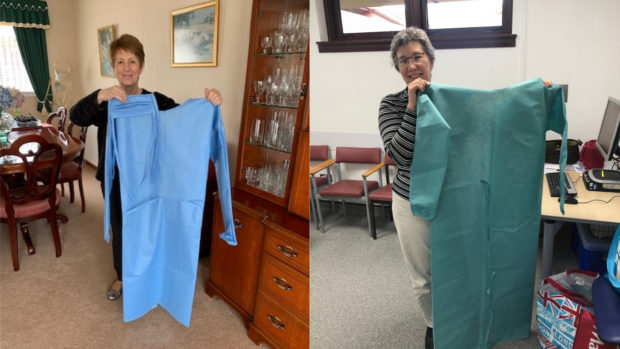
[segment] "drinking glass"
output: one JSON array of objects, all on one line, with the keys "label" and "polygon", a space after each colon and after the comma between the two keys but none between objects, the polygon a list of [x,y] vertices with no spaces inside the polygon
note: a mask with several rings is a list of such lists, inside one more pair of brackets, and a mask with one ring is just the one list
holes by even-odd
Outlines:
[{"label": "drinking glass", "polygon": [[269,189],[271,185],[271,180],[269,170],[267,166],[265,166],[258,169],[258,183],[257,187],[262,190],[267,191],[269,191]]},{"label": "drinking glass", "polygon": [[260,80],[257,80],[253,82],[253,85],[256,96],[256,102],[259,103],[260,103],[260,97],[265,91],[265,85],[264,81]]},{"label": "drinking glass", "polygon": [[272,47],[270,35],[267,35],[263,37],[261,41],[262,52],[263,54],[267,54],[268,53],[268,49]]},{"label": "drinking glass", "polygon": [[252,125],[249,142],[258,145],[262,145],[263,141],[264,129],[264,124],[265,124],[264,120],[260,119],[255,119]]},{"label": "drinking glass", "polygon": [[279,20],[278,29],[282,31],[286,30],[288,19],[288,11],[286,11],[280,16]]},{"label": "drinking glass", "polygon": [[265,141],[266,145],[272,148],[277,148],[278,142],[278,137],[280,125],[278,121],[277,115],[275,111],[270,120],[269,123],[267,136]]},{"label": "drinking glass", "polygon": [[292,113],[287,113],[286,130],[285,144],[283,150],[289,152],[292,150],[292,144],[294,136],[295,122],[295,114],[291,112]]},{"label": "drinking glass", "polygon": [[271,75],[269,75],[264,82],[264,91],[266,94],[264,103],[268,104],[272,98],[271,86],[273,82],[273,79]]},{"label": "drinking glass", "polygon": [[273,70],[273,78],[275,82],[281,82],[282,77],[283,75],[282,70],[283,70],[280,66],[276,66]]},{"label": "drinking glass", "polygon": [[251,186],[257,186],[258,184],[258,171],[256,168],[248,167],[245,170],[246,185],[247,184]]},{"label": "drinking glass", "polygon": [[285,77],[280,84],[279,88],[280,104],[284,106],[288,105],[288,98],[290,94],[290,85],[287,79]]},{"label": "drinking glass", "polygon": [[282,53],[285,43],[285,36],[283,32],[277,31],[273,33],[273,39],[272,37],[273,45],[273,52],[276,53]]},{"label": "drinking glass", "polygon": [[288,170],[289,160],[287,159],[283,161],[283,163],[276,169],[277,173],[277,176],[276,174],[277,181],[275,182],[276,186],[274,189],[275,194],[280,197],[284,196],[285,189],[288,175]]},{"label": "drinking glass", "polygon": [[298,35],[297,35],[293,32],[289,34],[288,33],[286,40],[286,51],[290,53],[291,52],[297,52],[298,50]]},{"label": "drinking glass", "polygon": [[273,81],[270,86],[266,87],[268,88],[268,93],[270,93],[270,97],[268,102],[266,103],[272,104],[276,104],[278,96],[278,92],[279,88],[278,84],[274,81]]}]

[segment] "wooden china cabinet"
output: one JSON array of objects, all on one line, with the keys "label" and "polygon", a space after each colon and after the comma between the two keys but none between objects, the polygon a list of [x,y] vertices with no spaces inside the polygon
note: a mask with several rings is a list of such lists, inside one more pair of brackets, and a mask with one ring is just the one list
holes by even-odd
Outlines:
[{"label": "wooden china cabinet", "polygon": [[309,342],[309,129],[308,78],[309,74],[308,43],[308,0],[254,0],[253,6],[243,111],[233,192],[233,210],[238,246],[229,246],[217,236],[223,229],[220,205],[216,195],[214,208],[209,277],[205,286],[207,294],[221,298],[237,311],[248,328],[248,336],[256,343],[266,343],[273,348],[309,348]]}]

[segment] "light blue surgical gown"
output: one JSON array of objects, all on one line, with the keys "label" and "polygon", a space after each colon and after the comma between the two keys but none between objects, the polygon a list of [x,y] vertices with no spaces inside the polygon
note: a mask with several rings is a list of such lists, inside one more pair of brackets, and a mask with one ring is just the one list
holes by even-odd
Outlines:
[{"label": "light blue surgical gown", "polygon": [[237,245],[233,221],[226,141],[219,108],[204,99],[190,99],[178,107],[165,111],[159,111],[153,94],[129,95],[126,104],[115,99],[109,100],[108,113],[108,127],[106,143],[105,204],[104,230],[105,238],[109,241],[109,206],[108,202],[115,166],[119,168],[123,221],[123,297],[124,321],[130,321],[140,317],[159,304],[184,326],[189,326],[196,279],[199,247],[209,161],[214,161],[225,230],[219,236],[229,244]]},{"label": "light blue surgical gown", "polygon": [[535,278],[540,218],[546,130],[553,130],[562,136],[560,163],[562,170],[566,159],[566,139],[567,127],[562,89],[558,85],[546,88],[539,78],[501,90],[483,91],[454,87],[433,83],[418,97],[415,148],[411,171],[410,201],[413,213],[430,221],[431,230],[432,301],[435,348],[487,348],[498,343],[529,337]]}]

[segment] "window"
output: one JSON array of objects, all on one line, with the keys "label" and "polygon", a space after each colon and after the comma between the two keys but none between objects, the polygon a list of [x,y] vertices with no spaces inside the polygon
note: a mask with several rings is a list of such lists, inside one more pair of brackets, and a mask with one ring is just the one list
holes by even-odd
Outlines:
[{"label": "window", "polygon": [[435,48],[515,47],[516,35],[512,34],[512,0],[323,0],[328,37],[328,41],[318,43],[320,52],[387,51],[392,37],[397,32],[409,26],[415,26],[426,30]]},{"label": "window", "polygon": [[17,43],[14,31],[12,26],[0,25],[0,61],[3,61],[0,65],[0,85],[6,87],[12,87],[17,89],[23,93],[34,92],[33,88],[23,62],[21,56]]}]

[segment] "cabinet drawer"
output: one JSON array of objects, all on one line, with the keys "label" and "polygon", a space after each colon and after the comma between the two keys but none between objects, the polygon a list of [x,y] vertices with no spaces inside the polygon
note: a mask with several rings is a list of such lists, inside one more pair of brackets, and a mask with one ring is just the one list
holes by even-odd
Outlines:
[{"label": "cabinet drawer", "polygon": [[283,348],[309,348],[309,326],[298,318],[273,301],[272,299],[261,292],[258,293],[256,308],[254,316],[254,324],[258,327],[276,342]]},{"label": "cabinet drawer", "polygon": [[268,254],[264,254],[260,280],[259,289],[290,309],[307,322],[309,321],[309,282],[308,277],[304,275]]},{"label": "cabinet drawer", "polygon": [[287,264],[307,275],[309,275],[309,247],[308,241],[292,233],[273,227],[267,227],[264,246],[265,251]]}]

